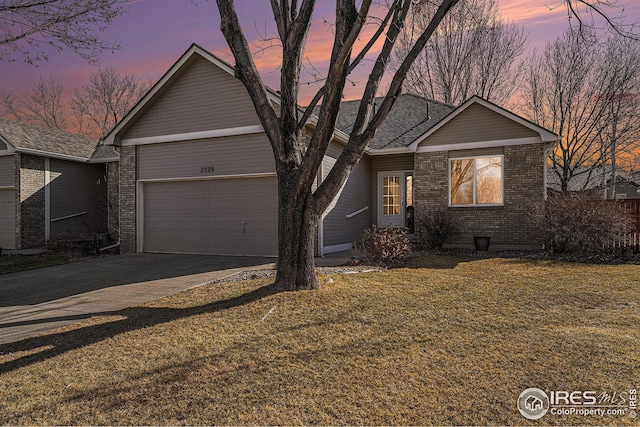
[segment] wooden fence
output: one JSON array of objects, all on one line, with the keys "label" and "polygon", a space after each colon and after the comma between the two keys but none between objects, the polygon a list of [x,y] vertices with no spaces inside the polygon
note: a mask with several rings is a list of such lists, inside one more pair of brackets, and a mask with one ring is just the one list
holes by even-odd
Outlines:
[{"label": "wooden fence", "polygon": [[613,245],[616,248],[629,248],[638,254],[640,251],[640,199],[627,199],[625,200],[611,200],[610,203],[616,203],[625,209],[631,217],[633,226],[629,232],[621,236]]}]

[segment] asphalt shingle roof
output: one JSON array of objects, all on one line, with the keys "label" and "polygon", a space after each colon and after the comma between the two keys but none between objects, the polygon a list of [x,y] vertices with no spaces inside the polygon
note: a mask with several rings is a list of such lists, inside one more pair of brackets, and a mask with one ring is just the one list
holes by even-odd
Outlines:
[{"label": "asphalt shingle roof", "polygon": [[[369,144],[369,148],[376,150],[388,148],[398,148],[407,147],[453,111],[454,107],[440,102],[412,94],[402,94],[397,99],[385,120]],[[360,100],[343,102],[337,120],[336,127],[349,135],[356,117]],[[376,98],[376,102],[379,106],[384,98]]]},{"label": "asphalt shingle roof", "polygon": [[32,124],[21,122],[0,117],[0,136],[19,151],[20,149],[35,150],[50,154],[77,157],[87,160],[91,158],[97,146],[98,141],[92,138]]}]

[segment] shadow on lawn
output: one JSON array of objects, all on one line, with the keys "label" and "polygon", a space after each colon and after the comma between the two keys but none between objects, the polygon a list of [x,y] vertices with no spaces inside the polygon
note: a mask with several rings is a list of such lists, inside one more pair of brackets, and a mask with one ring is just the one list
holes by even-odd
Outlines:
[{"label": "shadow on lawn", "polygon": [[201,306],[180,309],[166,308],[133,307],[116,311],[100,313],[96,315],[124,316],[121,320],[84,327],[64,332],[49,334],[0,345],[0,355],[4,355],[19,352],[27,352],[42,348],[39,352],[14,359],[0,364],[0,374],[37,363],[85,346],[93,344],[124,333],[137,330],[183,318],[205,313],[212,313],[252,303],[271,295],[281,292],[272,285],[269,285],[227,300],[219,301]]},{"label": "shadow on lawn", "polygon": [[460,262],[466,262],[476,260],[473,258],[468,258],[456,256],[436,254],[438,255],[424,255],[410,260],[406,267],[408,268],[421,269],[455,269]]}]

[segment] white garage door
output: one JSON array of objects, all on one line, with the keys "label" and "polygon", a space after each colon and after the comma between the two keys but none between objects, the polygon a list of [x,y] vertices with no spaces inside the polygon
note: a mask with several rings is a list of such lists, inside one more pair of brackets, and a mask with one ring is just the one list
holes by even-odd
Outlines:
[{"label": "white garage door", "polygon": [[252,255],[277,255],[277,186],[275,176],[255,178],[215,179],[198,181],[148,182],[143,184],[143,252],[161,252],[207,254]]},{"label": "white garage door", "polygon": [[15,233],[15,190],[11,189],[0,189],[0,247],[6,249],[15,249],[16,236]]}]

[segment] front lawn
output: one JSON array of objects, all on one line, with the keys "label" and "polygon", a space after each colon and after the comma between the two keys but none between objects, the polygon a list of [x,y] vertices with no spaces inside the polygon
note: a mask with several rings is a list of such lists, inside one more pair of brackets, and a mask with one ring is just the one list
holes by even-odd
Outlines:
[{"label": "front lawn", "polygon": [[548,414],[536,422],[521,417],[515,402],[522,391],[533,386],[545,390],[591,391],[621,393],[640,385],[640,265],[605,266],[512,259],[471,259],[448,257],[433,257],[416,260],[411,267],[374,273],[321,276],[322,290],[275,294],[265,287],[269,280],[210,285],[193,289],[146,305],[98,317],[40,337],[0,347],[0,424],[113,425],[129,424],[246,425],[363,425],[475,425],[479,424],[540,425],[592,424],[637,425],[638,419],[625,416],[564,416]]}]

